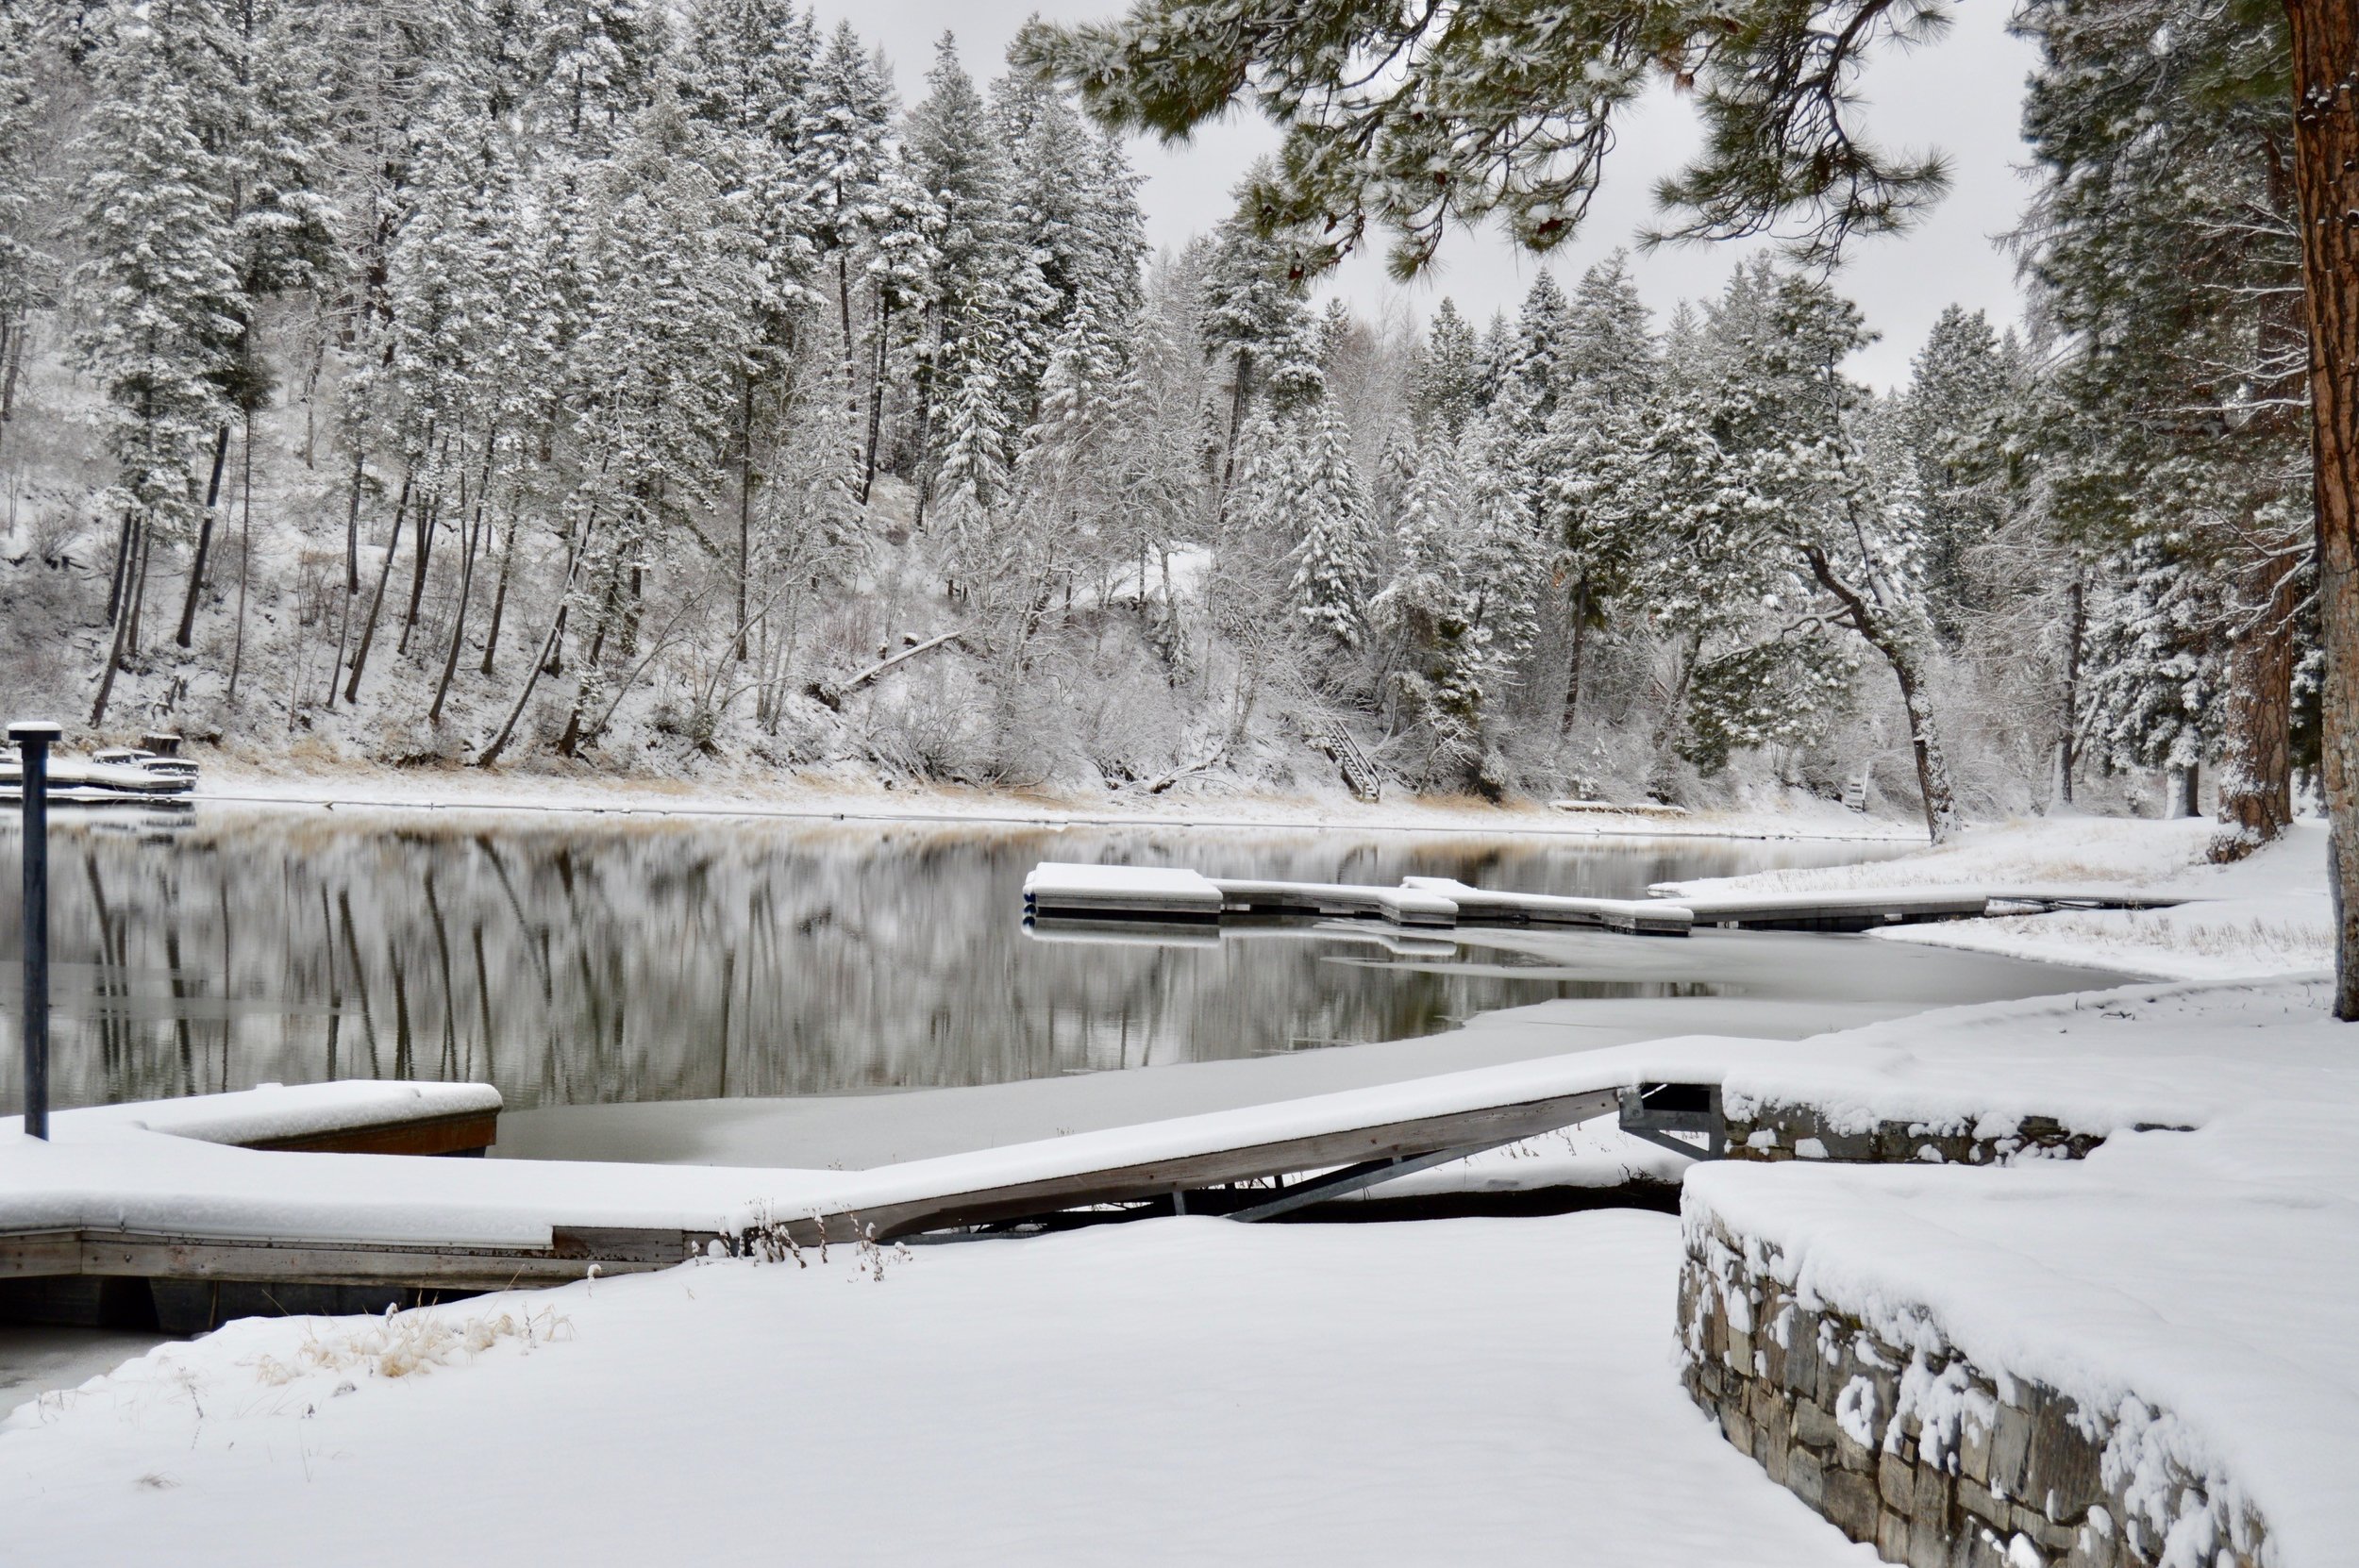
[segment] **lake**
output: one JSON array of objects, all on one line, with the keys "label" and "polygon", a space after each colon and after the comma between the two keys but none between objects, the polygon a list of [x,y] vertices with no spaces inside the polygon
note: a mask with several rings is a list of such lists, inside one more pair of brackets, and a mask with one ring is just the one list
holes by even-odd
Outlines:
[{"label": "lake", "polygon": [[[1149,1065],[1271,1055],[1432,1033],[1482,1010],[1561,997],[1751,996],[1934,1005],[2101,984],[2091,973],[1858,939],[1703,933],[1685,941],[1566,933],[1537,946],[1507,933],[1462,933],[1459,941],[1333,926],[1272,928],[1195,946],[1040,940],[1023,928],[1020,884],[1046,859],[1189,866],[1210,875],[1392,884],[1406,873],[1452,876],[1480,887],[1635,897],[1655,881],[1882,858],[1906,846],[1839,842],[1556,838],[1173,827],[1054,828],[696,818],[628,819],[205,807],[177,826],[65,812],[52,822],[53,1103],[64,1107],[349,1076],[483,1080],[497,1085],[512,1109],[980,1085]],[[20,976],[0,964],[0,1105],[17,1109]],[[0,819],[0,887],[16,887],[19,842],[12,812]],[[19,952],[19,908],[0,902],[0,952]]]}]

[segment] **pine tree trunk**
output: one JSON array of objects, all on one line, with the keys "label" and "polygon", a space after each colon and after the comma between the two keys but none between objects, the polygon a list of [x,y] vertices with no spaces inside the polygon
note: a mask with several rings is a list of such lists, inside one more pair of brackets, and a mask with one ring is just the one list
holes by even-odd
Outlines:
[{"label": "pine tree trunk", "polygon": [[[405,475],[387,539],[386,550],[360,643],[356,650],[343,695],[347,705],[355,704],[387,591],[393,563],[400,540],[403,517],[412,492],[411,476]],[[333,687],[331,682],[331,707],[333,699]]]},{"label": "pine tree trunk", "polygon": [[235,709],[247,626],[247,612],[252,552],[251,530],[252,444],[253,416],[250,408],[244,411],[242,440],[241,512],[241,532],[238,606],[233,640],[232,658],[226,692],[226,706]]},{"label": "pine tree trunk", "polygon": [[738,632],[733,648],[735,660],[742,663],[747,660],[748,649],[745,629],[747,618],[750,566],[751,451],[754,410],[754,380],[750,373],[742,377],[739,505],[739,531],[736,579],[736,606]]},{"label": "pine tree trunk", "polygon": [[521,501],[511,500],[511,515],[503,536],[500,571],[479,673],[487,676],[494,675],[494,661],[502,627],[510,577]]},{"label": "pine tree trunk", "polygon": [[125,616],[126,627],[125,660],[138,658],[141,649],[145,591],[148,584],[155,533],[152,512],[139,529],[138,549],[131,580]]},{"label": "pine tree trunk", "polygon": [[481,506],[479,500],[476,515],[470,520],[463,539],[458,599],[443,665],[428,715],[429,726],[439,726],[463,643],[472,591],[472,581],[481,524]]},{"label": "pine tree trunk", "polygon": [[571,547],[565,578],[560,585],[558,609],[539,656],[530,664],[525,683],[502,726],[477,759],[476,765],[487,769],[494,766],[506,749],[528,704],[539,678],[556,658],[558,645],[565,626],[566,612],[575,579],[587,552],[595,523],[594,509],[587,515],[580,535]]},{"label": "pine tree trunk", "polygon": [[2359,226],[2346,216],[2359,210],[2359,0],[2288,0],[2296,136],[2295,182],[2300,207],[2310,351],[2314,493],[2317,510],[2319,611],[2328,660],[2323,695],[2322,770],[2331,822],[2330,877],[2337,920],[2335,1017],[2359,1021]]},{"label": "pine tree trunk", "polygon": [[1578,718],[1582,677],[1586,623],[1589,615],[1589,591],[1585,578],[1576,586],[1572,600],[1572,622],[1570,635],[1570,665],[1563,715],[1563,729],[1568,735]]},{"label": "pine tree trunk", "polygon": [[2282,836],[2292,821],[2290,731],[2300,561],[2291,553],[2266,556],[2247,585],[2253,622],[2235,638],[2230,651],[2227,725],[2217,792],[2217,814],[2225,829],[2211,845],[2210,858],[2218,863],[2239,859]]},{"label": "pine tree trunk", "polygon": [[[105,664],[89,722],[91,728],[97,729],[103,725],[111,695],[116,675],[125,662],[132,618],[127,614],[118,614],[114,621],[114,634]],[[124,538],[118,562],[118,579],[129,569],[135,527],[132,514],[126,512]]]},{"label": "pine tree trunk", "polygon": [[2056,760],[2055,799],[2060,806],[2070,806],[2073,802],[2074,779],[2079,759],[2077,744],[2080,692],[2083,648],[2086,632],[2085,570],[2076,561],[2074,578],[2068,591],[2067,641],[2065,674],[2055,748]]},{"label": "pine tree trunk", "polygon": [[190,571],[183,609],[176,633],[175,643],[183,650],[192,647],[193,623],[206,575],[213,532],[214,520],[231,432],[226,422],[218,427],[204,511]]},{"label": "pine tree trunk", "polygon": [[360,508],[364,480],[365,454],[357,449],[348,496],[346,552],[346,592],[348,595],[357,595],[361,588],[358,561]]},{"label": "pine tree trunk", "polygon": [[1843,604],[1847,622],[1891,667],[1903,699],[1929,838],[1936,845],[1953,837],[1959,826],[1953,791],[1937,726],[1930,706],[1919,652],[1924,630],[1913,636],[1905,625],[1896,626],[1892,615],[1842,579],[1822,549],[1805,544],[1803,553],[1820,585]]},{"label": "pine tree trunk", "polygon": [[126,509],[118,535],[118,542],[111,576],[106,621],[110,627],[120,624],[134,529],[134,513]]},{"label": "pine tree trunk", "polygon": [[1233,479],[1237,444],[1251,395],[1252,357],[1250,350],[1241,347],[1236,351],[1231,400],[1225,441],[1220,492],[1224,506]]},{"label": "pine tree trunk", "polygon": [[396,653],[406,653],[410,636],[417,623],[430,559],[430,552],[439,523],[439,513],[442,497],[438,490],[414,513],[413,571],[402,631],[396,649]]},{"label": "pine tree trunk", "polygon": [[2179,772],[2177,778],[2179,797],[2176,815],[2190,819],[2201,816],[2200,800],[2200,761],[2195,760]]},{"label": "pine tree trunk", "polygon": [[[888,359],[888,335],[891,309],[889,300],[881,297],[878,302],[864,445],[863,473],[858,499],[863,508],[868,504],[878,468],[884,381]],[[745,618],[741,605],[741,624]]]}]

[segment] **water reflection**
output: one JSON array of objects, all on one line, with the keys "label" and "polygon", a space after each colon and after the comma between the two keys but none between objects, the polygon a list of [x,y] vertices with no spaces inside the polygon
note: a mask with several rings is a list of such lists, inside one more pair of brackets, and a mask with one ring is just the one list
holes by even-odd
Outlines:
[{"label": "water reflection", "polygon": [[[483,815],[229,811],[209,807],[183,825],[71,820],[53,826],[54,1101],[66,1106],[351,1076],[494,1081],[515,1106],[839,1092],[990,1082],[1431,1033],[1478,1011],[1561,995],[1671,996],[1780,988],[1782,965],[1732,961],[1728,944],[1597,936],[1594,954],[1531,950],[1505,932],[1455,941],[1350,927],[1272,927],[1214,942],[1060,942],[1024,934],[1019,885],[1041,859],[1182,864],[1214,875],[1392,884],[1410,873],[1531,891],[1628,897],[1665,878],[1862,859],[1863,845],[1798,842],[1506,841],[1171,829],[959,828],[700,821],[533,823]],[[16,1105],[18,975],[0,966],[0,1098]],[[0,820],[0,887],[18,878],[13,817]],[[0,953],[20,950],[14,900],[0,905]]]}]

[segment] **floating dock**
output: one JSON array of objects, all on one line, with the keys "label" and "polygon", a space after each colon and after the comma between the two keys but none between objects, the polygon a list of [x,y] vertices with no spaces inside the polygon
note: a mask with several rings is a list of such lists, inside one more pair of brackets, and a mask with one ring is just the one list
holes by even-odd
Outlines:
[{"label": "floating dock", "polygon": [[1380,919],[1395,926],[1441,930],[1478,925],[1532,925],[1601,928],[1644,935],[1684,936],[1692,921],[1684,907],[1658,900],[1610,900],[1478,890],[1447,878],[1411,876],[1396,888],[1208,877],[1191,870],[1043,862],[1025,879],[1026,914],[1040,923],[1091,921],[1215,925],[1225,918]]},{"label": "floating dock", "polygon": [[1622,900],[1478,889],[1448,877],[1407,876],[1397,888],[1210,877],[1185,869],[1043,862],[1025,879],[1025,914],[1038,927],[1080,936],[1095,923],[1110,936],[1139,927],[1211,929],[1229,918],[1377,919],[1395,926],[1430,930],[1508,926],[1593,928],[1643,936],[1684,937],[1696,927],[1856,933],[1895,925],[2066,909],[2168,908],[2183,899],[2082,890],[1938,888],[1916,892],[1800,892]]}]

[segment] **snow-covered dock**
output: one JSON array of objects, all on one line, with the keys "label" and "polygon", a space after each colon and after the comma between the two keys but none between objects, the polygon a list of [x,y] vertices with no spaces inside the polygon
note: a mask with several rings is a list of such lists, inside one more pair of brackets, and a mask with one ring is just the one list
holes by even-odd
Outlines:
[{"label": "snow-covered dock", "polygon": [[1478,890],[1449,878],[1410,876],[1398,888],[1204,876],[1194,870],[1043,862],[1028,876],[1024,887],[1027,913],[1042,918],[1217,923],[1223,916],[1262,917],[1376,918],[1402,926],[1447,929],[1461,925],[1505,924],[1600,927],[1636,934],[1684,936],[1691,922],[1683,907],[1663,901],[1594,899]]},{"label": "snow-covered dock", "polygon": [[1028,876],[1024,888],[1027,914],[1044,920],[1215,925],[1224,917],[1377,918],[1400,926],[1448,929],[1463,926],[1543,926],[1598,928],[1636,935],[1685,936],[1697,926],[1738,929],[1855,932],[1900,925],[2069,909],[2155,909],[2183,904],[2180,897],[2106,890],[1959,887],[1728,894],[1619,900],[1481,889],[1446,877],[1408,876],[1398,888],[1209,877],[1186,869],[1043,862]]},{"label": "snow-covered dock", "polygon": [[2175,908],[2187,900],[2168,895],[2065,889],[1970,888],[1761,893],[1665,898],[1685,910],[1696,926],[1738,929],[1840,932],[1856,932],[1892,926],[2075,909],[2152,909]]},{"label": "snow-covered dock", "polygon": [[1621,1067],[1574,1058],[1467,1072],[855,1172],[433,1159],[308,1150],[384,1146],[391,1126],[447,1130],[497,1110],[497,1092],[478,1085],[337,1083],[59,1113],[48,1143],[22,1136],[20,1123],[0,1121],[0,1283],[80,1278],[479,1291],[667,1267],[727,1239],[779,1228],[799,1242],[884,1238],[1159,1197],[1184,1210],[1190,1193],[1224,1189],[1219,1207],[1240,1218],[1261,1218],[1353,1192],[1426,1166],[1616,1111]]}]

